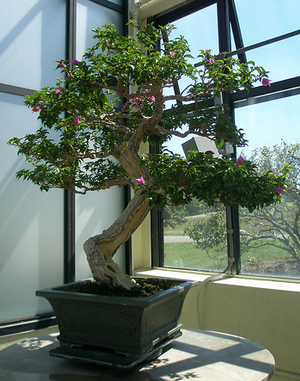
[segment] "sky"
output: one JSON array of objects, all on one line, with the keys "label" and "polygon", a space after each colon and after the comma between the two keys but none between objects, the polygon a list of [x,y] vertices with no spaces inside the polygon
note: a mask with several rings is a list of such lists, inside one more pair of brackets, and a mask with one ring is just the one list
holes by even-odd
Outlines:
[{"label": "sky", "polygon": [[[238,127],[243,129],[250,145],[242,150],[248,156],[254,148],[259,147],[276,145],[282,139],[289,143],[297,143],[300,139],[300,95],[296,95],[269,102],[254,104],[236,109],[235,122]],[[294,0],[243,0],[235,0],[245,47],[249,45],[300,29],[300,0]],[[253,60],[257,65],[262,66],[269,71],[269,78],[274,82],[300,75],[299,65],[300,59],[300,36],[298,36],[247,52],[247,60]],[[212,49],[212,54],[218,54],[216,4],[174,22],[177,29],[171,33],[172,38],[181,35],[186,37],[191,47],[192,55],[197,56],[199,49]],[[183,154],[181,147],[182,139],[174,139],[169,146],[173,151]]]}]

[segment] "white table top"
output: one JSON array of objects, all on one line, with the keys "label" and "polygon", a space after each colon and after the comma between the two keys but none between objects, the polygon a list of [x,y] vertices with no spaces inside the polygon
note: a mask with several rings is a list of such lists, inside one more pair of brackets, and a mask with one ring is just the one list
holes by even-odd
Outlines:
[{"label": "white table top", "polygon": [[193,330],[182,330],[183,335],[167,346],[163,354],[153,361],[148,363],[140,364],[132,370],[113,369],[91,364],[49,356],[49,351],[59,346],[55,335],[51,335],[28,339],[12,345],[0,351],[0,380],[33,381],[55,380],[60,381],[121,381],[174,381],[189,380],[196,381],[200,380],[241,381],[268,381],[273,374],[275,365],[273,356],[268,350],[253,342],[243,338],[218,332]]}]

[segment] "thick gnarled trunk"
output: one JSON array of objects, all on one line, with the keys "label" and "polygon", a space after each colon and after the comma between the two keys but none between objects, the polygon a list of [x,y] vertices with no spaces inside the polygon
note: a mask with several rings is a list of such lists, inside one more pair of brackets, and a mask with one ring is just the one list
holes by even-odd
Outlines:
[{"label": "thick gnarled trunk", "polygon": [[118,266],[113,260],[113,256],[121,245],[129,239],[132,234],[139,226],[148,214],[150,210],[149,202],[145,195],[143,195],[141,190],[138,190],[121,215],[108,229],[102,232],[102,234],[89,238],[84,244],[84,248],[94,279],[99,283],[105,283],[115,287],[124,287],[129,289],[135,286],[135,281],[121,271]]}]

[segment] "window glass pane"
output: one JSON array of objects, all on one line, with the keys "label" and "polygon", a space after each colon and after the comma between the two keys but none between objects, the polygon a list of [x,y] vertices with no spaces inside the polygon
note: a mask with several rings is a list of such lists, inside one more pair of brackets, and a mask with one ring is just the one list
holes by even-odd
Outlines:
[{"label": "window glass pane", "polygon": [[294,31],[299,29],[299,24],[300,2],[297,0],[285,0],[284,2],[281,0],[234,0],[236,5],[237,13],[243,38],[244,46],[250,45],[284,34]]},{"label": "window glass pane", "polygon": [[[190,46],[191,54],[195,59],[198,55],[200,50],[211,49],[213,54],[218,54],[217,9],[215,4],[210,6],[177,20],[172,23],[177,28],[172,31],[169,39],[173,39],[180,36],[184,36]],[[185,139],[173,139],[170,146],[173,151],[184,155],[181,145],[183,142],[189,140],[190,136]],[[179,82],[179,91],[183,91],[191,82],[186,78],[182,78]],[[168,89],[164,89],[164,94],[169,95],[174,94],[174,89],[170,88]],[[175,101],[165,102],[167,108],[176,102]],[[193,64],[198,61],[192,60]]]},{"label": "window glass pane", "polygon": [[171,35],[172,38],[177,37],[181,35],[186,38],[190,46],[191,50],[191,54],[195,57],[199,54],[199,49],[212,49],[212,54],[218,54],[218,49],[217,12],[216,3],[189,15],[172,22],[176,27],[173,31]]},{"label": "window glass pane", "polygon": [[[235,0],[237,11],[244,47],[294,31],[299,30],[299,20],[298,15],[300,11],[300,2],[296,0],[288,0],[283,4],[281,0],[270,0],[264,1],[256,0],[252,1],[246,0]],[[246,52],[246,59],[253,61],[258,65],[263,67],[270,72],[269,78],[275,81],[282,80],[290,77],[299,76],[299,64],[300,54],[299,50],[300,36],[299,35],[286,39],[252,50]]]},{"label": "window glass pane", "polygon": [[64,0],[29,0],[23,1],[14,0],[7,2],[1,8],[0,38],[1,42],[0,49],[0,82],[7,84],[34,89],[38,89],[44,86],[51,85],[56,82],[56,78],[60,73],[55,71],[57,64],[55,61],[65,57],[66,4]]},{"label": "window glass pane", "polygon": [[[164,211],[164,265],[170,267],[194,269],[200,270],[217,271],[224,270],[227,266],[227,258],[225,218],[225,209],[216,205],[215,207],[211,208],[204,204],[195,200],[186,206],[178,207],[166,207]],[[195,58],[199,54],[199,50],[211,49],[213,54],[218,54],[218,48],[217,15],[216,5],[215,4],[175,21],[176,28],[171,34],[170,39],[183,35],[187,40],[190,46],[191,53]],[[168,145],[168,149],[175,153],[185,156],[182,144],[190,140],[191,136],[183,139],[179,138],[172,138]],[[214,144],[209,139],[201,138],[200,150],[204,152],[211,150],[218,153]],[[182,78],[179,82],[180,91],[183,91],[190,83],[188,79]],[[174,89],[169,89],[168,93],[174,92]],[[166,107],[170,107],[169,103]]]},{"label": "window glass pane", "polygon": [[225,208],[216,205],[211,208],[201,202],[196,200],[183,207],[166,207],[164,211],[164,266],[170,267],[212,271],[223,271],[227,266],[227,250],[226,225]]},{"label": "window glass pane", "polygon": [[287,39],[246,52],[246,56],[247,60],[254,61],[257,65],[262,66],[269,72],[269,79],[276,81],[298,76],[300,75],[299,65],[300,55],[299,47],[300,43],[300,36],[298,35]]},{"label": "window glass pane", "polygon": [[[219,50],[218,49],[217,14],[216,4],[212,5],[175,21],[172,23],[177,27],[171,32],[170,40],[183,35],[188,42],[191,51],[190,53],[195,59],[199,55],[199,51],[202,50],[211,49],[213,54],[218,54]],[[182,78],[179,82],[180,91],[183,91],[190,83],[186,78]],[[173,89],[166,90],[165,89],[165,94],[171,94]],[[170,104],[166,103],[166,107],[171,107],[171,101]],[[193,63],[198,62],[193,60]]]},{"label": "window glass pane", "polygon": [[271,146],[280,143],[281,139],[289,143],[297,143],[299,140],[300,115],[298,111],[300,99],[300,95],[297,95],[267,102],[259,103],[255,103],[257,100],[250,98],[247,102],[248,106],[235,109],[235,122],[238,128],[242,128],[244,131],[249,145],[241,149],[244,152],[248,158],[250,156],[252,149],[265,146]]},{"label": "window glass pane", "polygon": [[241,149],[239,153],[248,158],[252,158],[257,164],[259,170],[269,170],[279,172],[285,164],[293,166],[288,179],[290,186],[283,196],[284,202],[250,214],[242,209],[240,215],[242,266],[242,273],[265,275],[300,277],[300,231],[299,220],[300,206],[299,190],[300,180],[299,176],[300,164],[300,154],[299,137],[300,117],[298,111],[300,95],[236,109],[236,122],[237,126],[244,129],[249,140],[249,147]]},{"label": "window glass pane", "polygon": [[0,296],[0,321],[20,318],[52,311],[49,303],[44,299],[35,297],[35,290],[61,284],[63,284],[63,190],[51,190],[47,192],[41,192],[37,186],[27,181],[17,180],[15,176],[16,171],[22,168],[29,168],[29,164],[26,164],[23,156],[17,156],[17,148],[7,145],[7,141],[15,136],[22,136],[27,132],[33,132],[40,127],[35,115],[22,104],[22,97],[0,93],[0,211],[0,253],[0,287],[1,291]]}]

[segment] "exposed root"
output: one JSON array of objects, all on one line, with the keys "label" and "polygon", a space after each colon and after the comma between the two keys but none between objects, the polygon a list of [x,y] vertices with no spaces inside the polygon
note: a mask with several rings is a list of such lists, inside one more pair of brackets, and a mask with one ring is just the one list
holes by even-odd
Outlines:
[{"label": "exposed root", "polygon": [[109,285],[112,287],[123,287],[129,290],[137,286],[135,280],[130,277],[122,272],[117,264],[113,261],[112,256],[105,255],[103,252],[100,252],[100,245],[97,244],[93,238],[89,238],[84,244],[84,249],[87,256],[88,262],[92,272],[94,280],[98,283],[104,283]]}]

